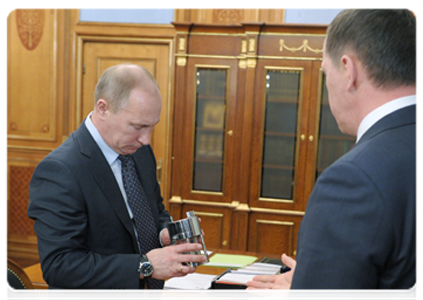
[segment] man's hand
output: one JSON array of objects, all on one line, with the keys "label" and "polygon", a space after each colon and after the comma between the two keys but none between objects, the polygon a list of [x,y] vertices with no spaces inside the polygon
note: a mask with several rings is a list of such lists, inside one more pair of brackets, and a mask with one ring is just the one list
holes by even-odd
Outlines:
[{"label": "man's hand", "polygon": [[285,254],[283,254],[281,258],[284,264],[292,270],[278,275],[259,275],[254,277],[252,281],[247,282],[247,289],[290,289],[293,275],[295,270],[296,265],[296,261],[290,257]]},{"label": "man's hand", "polygon": [[206,259],[204,255],[182,254],[192,251],[197,251],[202,248],[201,244],[195,243],[187,243],[178,245],[155,249],[152,250],[146,254],[154,269],[152,277],[158,279],[165,279],[173,277],[180,277],[195,272],[196,268],[189,266],[183,263],[190,262],[204,263]]}]

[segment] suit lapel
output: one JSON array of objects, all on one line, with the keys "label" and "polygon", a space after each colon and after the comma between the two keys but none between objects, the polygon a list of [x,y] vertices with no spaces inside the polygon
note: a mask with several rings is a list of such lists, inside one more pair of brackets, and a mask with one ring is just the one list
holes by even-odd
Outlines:
[{"label": "suit lapel", "polygon": [[94,180],[98,187],[102,192],[105,198],[109,203],[125,228],[130,232],[133,237],[134,243],[136,243],[136,239],[133,225],[119,187],[112,171],[108,164],[108,163],[100,149],[85,126],[84,121],[77,131],[77,136],[76,136],[80,146],[81,153],[89,158],[88,168],[90,171]]}]

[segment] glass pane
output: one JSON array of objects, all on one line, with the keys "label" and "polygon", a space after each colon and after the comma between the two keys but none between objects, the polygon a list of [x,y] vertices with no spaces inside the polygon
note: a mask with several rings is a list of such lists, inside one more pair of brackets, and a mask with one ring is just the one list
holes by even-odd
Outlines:
[{"label": "glass pane", "polygon": [[262,171],[261,188],[261,197],[268,198],[292,199],[293,195],[296,143],[297,120],[299,99],[300,95],[300,86],[301,72],[297,70],[268,70],[266,76],[266,91],[265,122],[263,146]]},{"label": "glass pane", "polygon": [[227,71],[222,69],[198,68],[197,73],[196,107],[195,120],[195,141],[193,173],[193,190],[197,190],[217,192],[222,192],[223,170],[224,131],[225,127],[226,103],[226,85]]},{"label": "glass pane", "polygon": [[340,132],[337,123],[330,110],[328,100],[328,96],[325,79],[323,74],[320,115],[319,136],[319,144],[317,158],[317,163],[316,178],[330,165],[336,160],[351,149],[354,145],[355,141],[354,137],[346,135]]}]

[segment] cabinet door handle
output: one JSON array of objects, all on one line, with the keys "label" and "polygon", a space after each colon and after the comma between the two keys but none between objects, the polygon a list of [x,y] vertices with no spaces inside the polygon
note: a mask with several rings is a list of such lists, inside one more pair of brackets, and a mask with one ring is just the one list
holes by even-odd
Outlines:
[{"label": "cabinet door handle", "polygon": [[312,135],[309,136],[309,141],[312,142],[314,141],[314,136]]},{"label": "cabinet door handle", "polygon": [[227,132],[229,136],[232,136],[233,134],[233,130],[230,130]]},{"label": "cabinet door handle", "polygon": [[306,138],[305,134],[301,134],[300,138],[303,142]]}]

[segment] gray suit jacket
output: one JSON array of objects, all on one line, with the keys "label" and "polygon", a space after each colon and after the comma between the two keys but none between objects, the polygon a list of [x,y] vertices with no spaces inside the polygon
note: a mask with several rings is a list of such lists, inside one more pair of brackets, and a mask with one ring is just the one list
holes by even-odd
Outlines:
[{"label": "gray suit jacket", "polygon": [[[28,209],[28,216],[35,220],[34,229],[37,235],[39,252],[44,278],[51,288],[143,288],[143,281],[138,280],[139,252],[132,222],[114,175],[100,149],[95,142],[83,122],[79,128],[59,147],[42,160],[34,172],[29,189],[30,198]],[[156,179],[156,162],[150,146],[143,146],[133,155],[136,166],[153,214],[158,232],[167,226],[169,215],[163,204],[159,186]]]},{"label": "gray suit jacket", "polygon": [[412,287],[416,281],[416,150],[415,105],[399,110],[381,119],[366,132],[354,148],[324,171],[318,179],[309,200],[304,218],[300,227],[297,249],[297,267],[293,276],[292,289],[334,289],[343,288],[350,289],[379,288],[383,289],[398,288],[402,289]]}]

